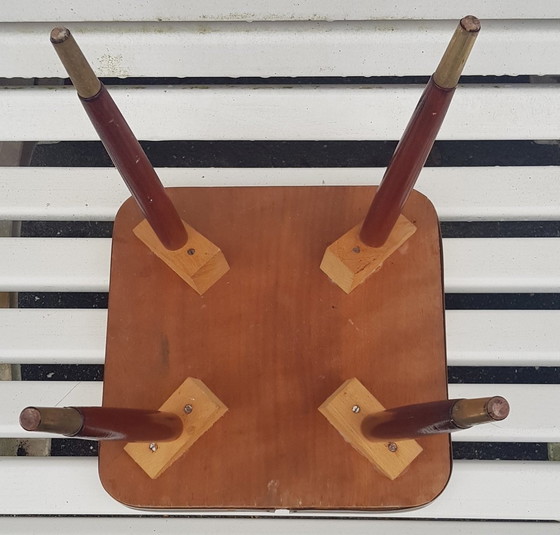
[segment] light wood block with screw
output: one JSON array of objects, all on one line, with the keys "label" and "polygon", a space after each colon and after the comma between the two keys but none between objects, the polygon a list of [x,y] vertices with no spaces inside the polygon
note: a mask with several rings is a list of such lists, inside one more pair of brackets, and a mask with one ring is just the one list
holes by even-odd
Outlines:
[{"label": "light wood block with screw", "polygon": [[155,479],[172,465],[179,458],[229,410],[208,387],[200,380],[193,378],[187,378],[182,384],[158,410],[177,414],[183,422],[183,432],[176,440],[156,443],[128,443],[124,449],[145,472],[150,478]]},{"label": "light wood block with screw", "polygon": [[395,479],[401,475],[422,451],[422,447],[414,440],[403,440],[387,442],[373,442],[368,440],[361,431],[361,425],[364,418],[377,412],[385,410],[385,408],[366,388],[356,377],[346,381],[319,407],[320,411],[350,445],[371,462],[375,468],[391,480]]}]

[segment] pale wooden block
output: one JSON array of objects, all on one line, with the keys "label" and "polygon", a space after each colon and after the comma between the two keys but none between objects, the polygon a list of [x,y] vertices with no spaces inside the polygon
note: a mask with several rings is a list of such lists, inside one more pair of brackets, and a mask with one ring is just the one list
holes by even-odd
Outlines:
[{"label": "pale wooden block", "polygon": [[[369,460],[377,470],[390,479],[393,480],[403,473],[414,460],[424,449],[414,440],[404,440],[380,442],[369,441],[363,434],[361,430],[362,422],[366,417],[386,409],[365,387],[356,377],[345,381],[318,409],[343,437],[355,449]],[[389,444],[397,446],[394,452],[389,449]],[[354,412],[353,407],[359,407],[359,412]]]},{"label": "pale wooden block", "polygon": [[416,227],[404,216],[400,215],[385,244],[379,247],[371,247],[363,243],[359,236],[362,223],[358,224],[326,248],[321,264],[321,270],[327,274],[329,278],[348,294],[370,276],[381,268],[384,261],[404,243],[416,231]]},{"label": "pale wooden block", "polygon": [[[183,432],[178,438],[172,441],[155,443],[156,447],[150,448],[150,443],[146,442],[128,443],[124,449],[132,458],[152,479],[156,479],[176,461],[206,432],[229,410],[212,391],[200,380],[189,377],[182,384],[158,410],[177,414],[183,422]],[[185,405],[189,405],[193,408],[189,414],[185,412]]]},{"label": "pale wooden block", "polygon": [[162,260],[198,293],[202,295],[229,270],[229,266],[221,250],[189,225],[183,222],[188,234],[188,241],[182,248],[172,251],[165,248],[161,243],[147,221],[145,219],[133,229],[134,234],[155,254]]}]

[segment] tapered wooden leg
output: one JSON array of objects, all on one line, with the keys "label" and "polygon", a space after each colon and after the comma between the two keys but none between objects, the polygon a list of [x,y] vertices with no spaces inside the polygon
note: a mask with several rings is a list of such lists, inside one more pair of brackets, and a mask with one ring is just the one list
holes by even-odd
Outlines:
[{"label": "tapered wooden leg", "polygon": [[57,433],[72,437],[97,440],[150,441],[154,440],[167,441],[176,439],[183,432],[183,425],[179,417],[175,414],[163,411],[122,408],[102,407],[27,407],[20,413],[20,423],[25,430],[32,431],[37,431]]},{"label": "tapered wooden leg", "polygon": [[[193,236],[188,233],[188,226],[184,223],[137,139],[107,90],[94,73],[69,30],[65,28],[55,28],[51,33],[51,41],[77,90],[80,100],[110,157],[130,191],[145,218],[145,225],[136,233],[151,250],[201,295],[230,269],[219,248],[193,229]],[[196,258],[183,258],[187,251],[196,251]],[[216,225],[224,223],[216,221]]]},{"label": "tapered wooden leg", "polygon": [[[407,440],[376,442],[369,441],[364,435],[361,428],[363,421],[367,416],[384,410],[383,406],[366,388],[357,378],[346,380],[318,409],[329,422],[352,447],[369,460],[376,469],[391,480],[397,479],[421,453],[424,449],[414,440]],[[350,449],[348,455],[354,454]]]},{"label": "tapered wooden leg", "polygon": [[436,71],[429,81],[387,168],[380,186],[377,190],[364,221],[349,231],[327,248],[320,268],[338,285],[348,293],[378,270],[386,259],[405,243],[414,233],[414,226],[403,217],[402,210],[426,161],[446,114],[465,63],[480,29],[480,23],[475,17],[469,16],[461,20]]}]

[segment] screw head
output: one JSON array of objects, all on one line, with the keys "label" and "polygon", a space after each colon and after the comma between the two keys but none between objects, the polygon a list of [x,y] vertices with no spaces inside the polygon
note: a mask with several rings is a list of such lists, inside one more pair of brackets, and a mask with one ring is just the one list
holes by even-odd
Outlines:
[{"label": "screw head", "polygon": [[149,449],[153,452],[155,453],[157,451],[158,447],[157,443],[150,443],[149,445]]},{"label": "screw head", "polygon": [[193,409],[192,405],[190,404],[188,404],[184,406],[184,411],[187,415],[188,414],[192,413]]},{"label": "screw head", "polygon": [[395,452],[398,450],[398,446],[396,443],[392,442],[389,442],[387,446],[390,452]]},{"label": "screw head", "polygon": [[352,250],[352,252],[356,253],[360,253],[361,251],[361,250],[359,246],[355,246]]},{"label": "screw head", "polygon": [[191,248],[187,250],[187,254],[192,256],[193,255],[194,255],[196,251],[195,250],[194,248]]},{"label": "screw head", "polygon": [[358,405],[354,405],[352,408],[352,412],[355,413],[359,413],[361,409],[360,408]]}]

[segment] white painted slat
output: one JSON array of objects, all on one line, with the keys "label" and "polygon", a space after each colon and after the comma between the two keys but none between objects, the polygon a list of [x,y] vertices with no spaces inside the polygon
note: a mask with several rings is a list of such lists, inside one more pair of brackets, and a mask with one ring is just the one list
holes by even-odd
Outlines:
[{"label": "white painted slat", "polygon": [[[215,518],[133,517],[98,517],[93,520],[86,517],[6,517],[2,518],[2,525],[6,531],[12,535],[27,535],[31,533],[40,533],[44,535],[95,535],[99,533],[149,535],[156,533],[164,533],[168,535],[241,535],[286,535],[290,534],[309,535],[321,533],[323,535],[370,535],[374,533],[382,533],[388,535],[408,535],[413,528],[415,535],[472,535],[474,526],[468,522],[460,521],[404,520],[367,518],[342,519],[258,518],[247,519]],[[480,522],[475,525],[477,535],[549,535],[558,533],[558,524],[547,522],[521,523],[517,522]]]},{"label": "white painted slat", "polygon": [[[558,492],[558,478],[560,474],[560,463],[505,461],[492,462],[478,461],[454,461],[453,466],[453,474],[449,484],[439,499],[421,510],[402,513],[402,517],[423,518],[429,517],[438,518],[479,518],[504,520],[511,519],[523,520],[536,519],[547,519],[558,520],[560,516],[560,500]],[[493,496],[486,496],[485,489]]]},{"label": "white painted slat", "polygon": [[560,311],[556,310],[448,310],[446,314],[446,330],[448,353],[448,364],[452,366],[560,366]]},{"label": "white painted slat", "polygon": [[560,271],[557,266],[560,259],[560,239],[552,238],[525,238],[521,239],[511,238],[502,239],[492,238],[478,238],[476,239],[443,239],[443,246],[445,290],[449,292],[482,293],[488,292],[499,293],[517,292],[533,293],[560,292]]},{"label": "white painted slat", "polygon": [[[416,187],[433,202],[441,219],[445,221],[510,220],[560,220],[560,166],[541,167],[494,167],[424,168]],[[112,220],[121,204],[130,194],[115,168],[84,168],[0,167],[0,219],[13,220]],[[165,186],[203,186],[378,185],[385,168],[158,168],[157,172]]]},{"label": "white painted slat", "polygon": [[[449,366],[560,366],[560,311],[554,310],[448,310],[446,314],[447,355]],[[105,344],[107,310],[91,309],[0,309],[0,362],[12,364],[22,363],[35,364],[104,364]]]},{"label": "white painted slat", "polygon": [[[504,293],[560,293],[560,271],[557,267],[560,262],[560,238],[498,238],[443,239],[445,290],[450,293],[483,293],[487,292]],[[108,291],[111,240],[107,238],[2,238],[0,242],[0,291]]]},{"label": "white painted slat", "polygon": [[[382,513],[342,512],[288,514],[284,511],[261,511],[258,516],[268,517],[272,525],[274,516],[291,534],[298,524],[297,518],[329,517],[346,518],[414,518],[528,520],[560,520],[560,500],[558,492],[558,481],[560,477],[560,463],[543,462],[473,461],[455,461],[450,482],[442,495],[426,507],[409,512]],[[5,488],[10,489],[0,503],[0,514],[65,515],[139,515],[139,510],[127,508],[112,499],[102,488],[97,475],[97,460],[93,458],[5,458],[0,458],[0,475]],[[220,511],[219,516],[255,516],[255,512]],[[194,516],[211,516],[217,513],[207,512],[182,513],[174,510],[173,514]],[[190,533],[189,522],[193,519],[183,519],[183,528]],[[213,533],[213,520],[208,519],[208,533]],[[148,516],[162,514],[155,511],[141,512]],[[286,524],[290,517],[294,523]]]},{"label": "white painted slat", "polygon": [[[432,74],[457,24],[456,20],[434,21],[385,21],[321,22],[264,22],[248,24],[244,22],[138,23],[72,23],[70,27],[99,77],[193,77],[350,76],[415,76]],[[494,21],[483,21],[483,30],[465,68],[464,75],[544,75],[559,72],[554,56],[543,52],[560,47],[560,20]],[[4,53],[0,74],[4,77],[67,77],[66,73],[47,39],[54,23],[0,23],[0,45]]]},{"label": "white painted slat", "polygon": [[107,291],[109,274],[111,239],[55,238],[51,239],[31,238],[5,238],[0,241],[0,286],[6,291],[29,291],[33,290],[50,291]]},{"label": "white painted slat", "polygon": [[237,20],[246,21],[269,20],[357,20],[380,19],[455,19],[464,16],[466,10],[482,18],[560,18],[560,9],[556,2],[548,0],[534,0],[530,3],[519,0],[470,0],[466,9],[464,0],[417,0],[413,3],[388,0],[378,0],[371,2],[364,0],[351,0],[344,2],[333,0],[309,0],[305,2],[297,2],[293,0],[276,0],[272,3],[255,0],[190,0],[187,5],[183,2],[137,2],[133,0],[98,0],[93,3],[86,0],[58,0],[53,4],[38,3],[33,0],[4,0],[0,21],[104,21],[108,22],[123,21],[182,21]]},{"label": "white painted slat", "polygon": [[[399,139],[416,105],[422,91],[420,86],[327,86],[281,87],[215,86],[211,88],[184,86],[133,88],[115,87],[111,93],[139,139],[166,140],[369,140]],[[540,84],[488,86],[468,85],[459,87],[438,138],[448,140],[529,139],[560,139],[560,93],[556,85]],[[23,141],[97,140],[97,136],[80,104],[72,87],[46,88],[0,89],[0,141]]]},{"label": "white painted slat", "polygon": [[[511,403],[511,414],[505,421],[477,426],[454,434],[454,439],[458,441],[493,442],[560,442],[560,423],[557,417],[557,408],[560,404],[560,385],[488,384],[450,384],[449,389],[449,398],[472,398],[502,395]],[[44,381],[35,382],[27,381],[9,381],[0,383],[0,390],[4,399],[0,416],[0,437],[16,438],[20,437],[27,438],[52,435],[45,433],[28,433],[19,426],[18,417],[21,410],[28,405],[45,406],[76,406],[101,405],[102,382]]]},{"label": "white painted slat", "polygon": [[14,309],[0,309],[0,362],[13,364],[20,363],[43,364],[103,364],[105,353],[107,310],[94,309]]}]

